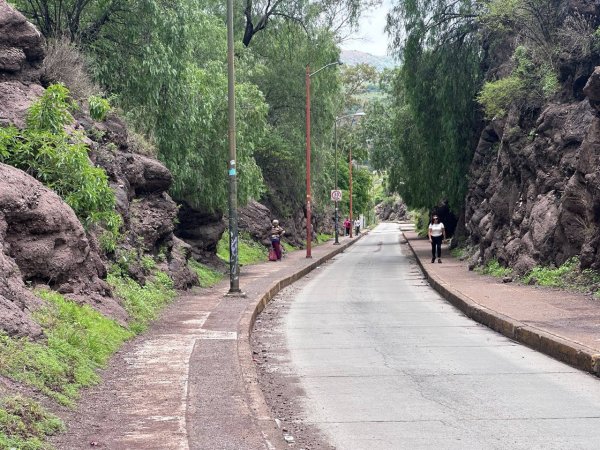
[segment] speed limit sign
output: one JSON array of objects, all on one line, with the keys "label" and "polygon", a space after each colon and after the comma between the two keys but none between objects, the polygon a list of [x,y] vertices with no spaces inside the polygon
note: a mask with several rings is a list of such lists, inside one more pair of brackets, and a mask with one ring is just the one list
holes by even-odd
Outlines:
[{"label": "speed limit sign", "polygon": [[338,201],[342,200],[342,191],[340,190],[331,190],[331,200],[334,201]]}]

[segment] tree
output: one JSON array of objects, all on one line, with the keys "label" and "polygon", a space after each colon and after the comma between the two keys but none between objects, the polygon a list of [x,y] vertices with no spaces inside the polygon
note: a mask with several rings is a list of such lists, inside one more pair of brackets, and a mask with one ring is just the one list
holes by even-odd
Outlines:
[{"label": "tree", "polygon": [[382,153],[384,160],[391,157],[395,160],[389,175],[390,185],[398,191],[410,207],[430,207],[446,199],[454,210],[461,209],[466,188],[466,176],[471,159],[480,119],[474,98],[481,85],[481,47],[477,33],[476,19],[479,12],[479,3],[468,0],[451,1],[447,0],[404,0],[399,2],[388,18],[388,29],[394,36],[396,50],[403,60],[402,70],[397,73],[393,84],[394,110],[392,119],[395,132],[393,152],[389,149]]},{"label": "tree", "polygon": [[296,0],[245,0],[244,7],[245,27],[242,42],[247,47],[258,32],[266,29],[268,24],[273,18],[277,18],[294,23],[302,28],[308,35],[312,34],[313,29],[325,30],[336,36],[341,37],[345,28],[351,30],[356,27],[361,13],[376,4],[380,4],[382,0],[321,0],[313,2],[300,2]]}]

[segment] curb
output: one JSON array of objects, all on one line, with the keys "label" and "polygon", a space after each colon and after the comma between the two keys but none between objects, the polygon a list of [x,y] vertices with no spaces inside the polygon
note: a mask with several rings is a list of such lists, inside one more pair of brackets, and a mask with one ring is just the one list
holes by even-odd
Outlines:
[{"label": "curb", "polygon": [[368,231],[363,233],[358,237],[337,247],[333,250],[297,272],[272,284],[265,294],[261,296],[256,304],[250,304],[245,311],[242,318],[238,324],[238,358],[248,397],[248,403],[269,450],[289,448],[283,437],[282,433],[271,414],[261,389],[258,384],[258,375],[252,357],[252,351],[250,339],[256,319],[269,303],[280,291],[302,278],[315,269],[345,250],[366,235]]},{"label": "curb", "polygon": [[416,261],[429,283],[440,295],[470,318],[515,341],[524,344],[534,350],[552,357],[573,367],[600,377],[600,354],[585,346],[537,328],[525,324],[481,305],[471,298],[459,292],[455,291],[443,281],[429,273],[417,255],[405,234],[401,232]]}]

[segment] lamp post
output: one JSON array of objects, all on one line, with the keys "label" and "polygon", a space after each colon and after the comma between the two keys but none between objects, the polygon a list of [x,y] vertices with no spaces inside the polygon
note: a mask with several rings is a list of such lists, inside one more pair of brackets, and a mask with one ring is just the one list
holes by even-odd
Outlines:
[{"label": "lamp post", "polygon": [[312,258],[311,252],[312,236],[311,195],[310,163],[311,159],[311,148],[310,125],[310,77],[331,66],[343,64],[341,62],[337,61],[328,64],[311,73],[309,65],[306,66],[306,73],[305,77],[306,89],[306,221],[307,239],[306,258]]},{"label": "lamp post", "polygon": [[[339,189],[338,188],[338,174],[337,161],[338,149],[337,128],[337,124],[339,120],[346,118],[352,117],[352,124],[355,117],[361,117],[366,114],[363,112],[357,112],[357,113],[340,116],[336,117],[334,126],[335,146],[335,190]],[[335,238],[334,245],[339,245],[338,220],[339,220],[338,211],[338,202],[336,199],[335,204],[335,233],[334,231]],[[351,196],[351,187],[350,189],[350,198]],[[351,203],[351,197],[350,200]],[[352,230],[352,224],[351,227]]]}]

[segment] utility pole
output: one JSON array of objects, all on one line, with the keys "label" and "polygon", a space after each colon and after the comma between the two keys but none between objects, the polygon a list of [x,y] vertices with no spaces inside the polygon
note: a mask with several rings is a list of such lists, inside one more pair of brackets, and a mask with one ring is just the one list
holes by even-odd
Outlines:
[{"label": "utility pole", "polygon": [[236,146],[235,102],[235,81],[234,58],[233,23],[233,0],[227,0],[227,35],[228,57],[228,126],[229,148],[228,176],[229,182],[229,219],[230,279],[230,287],[228,295],[243,295],[239,287],[238,240],[237,190]]}]

